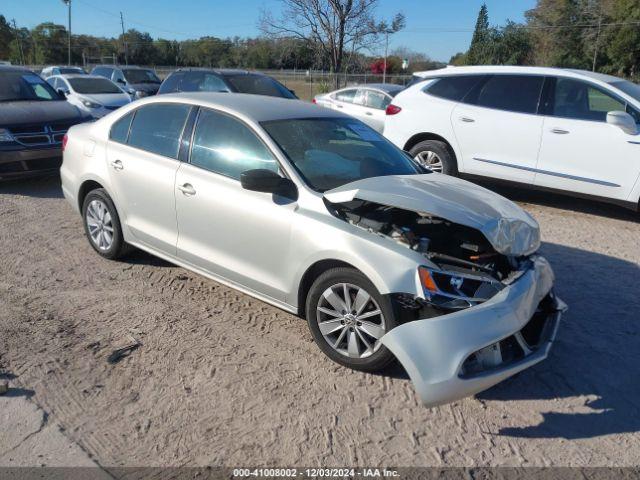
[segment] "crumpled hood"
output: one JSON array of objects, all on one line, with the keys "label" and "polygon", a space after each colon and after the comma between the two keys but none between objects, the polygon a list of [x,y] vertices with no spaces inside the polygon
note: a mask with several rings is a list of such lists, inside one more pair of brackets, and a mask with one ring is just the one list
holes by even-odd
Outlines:
[{"label": "crumpled hood", "polygon": [[508,199],[475,184],[453,177],[436,173],[429,174],[374,177],[353,182],[325,192],[324,197],[332,203],[342,203],[358,199],[427,214],[480,230],[497,252],[507,255],[519,256],[532,254],[540,247],[540,233],[538,224],[534,218]]}]

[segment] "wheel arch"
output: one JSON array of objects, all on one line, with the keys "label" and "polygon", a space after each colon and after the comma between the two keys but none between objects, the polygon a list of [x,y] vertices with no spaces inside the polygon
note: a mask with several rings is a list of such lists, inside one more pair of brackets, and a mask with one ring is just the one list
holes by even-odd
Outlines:
[{"label": "wheel arch", "polygon": [[77,197],[78,207],[79,211],[82,212],[83,203],[87,195],[93,190],[101,188],[103,189],[105,188],[102,184],[97,181],[93,179],[88,179],[81,183],[79,188]]},{"label": "wheel arch", "polygon": [[455,150],[450,142],[445,138],[437,134],[429,132],[423,132],[414,135],[408,139],[403,148],[407,152],[411,150],[414,146],[421,142],[429,140],[434,140],[443,142],[447,147],[450,151],[454,160],[458,163],[457,154],[456,156]]}]

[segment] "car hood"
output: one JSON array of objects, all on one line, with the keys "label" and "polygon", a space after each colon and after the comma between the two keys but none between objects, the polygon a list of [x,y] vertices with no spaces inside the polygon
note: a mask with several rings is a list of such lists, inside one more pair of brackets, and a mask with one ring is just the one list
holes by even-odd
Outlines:
[{"label": "car hood", "polygon": [[431,215],[481,231],[497,252],[507,255],[519,256],[533,254],[540,246],[540,231],[536,220],[514,203],[507,199],[482,187],[463,180],[437,173],[430,174],[374,177],[353,182],[325,192],[324,196],[330,203],[342,203],[357,199]]},{"label": "car hood", "polygon": [[82,119],[82,115],[77,108],[66,101],[19,101],[17,102],[8,102],[0,104],[0,127],[5,127],[23,125],[43,124],[56,122],[79,121]]},{"label": "car hood", "polygon": [[79,95],[79,100],[85,99],[106,106],[122,106],[131,102],[130,96],[123,92],[124,93],[106,94],[90,94],[92,95],[85,94]]}]

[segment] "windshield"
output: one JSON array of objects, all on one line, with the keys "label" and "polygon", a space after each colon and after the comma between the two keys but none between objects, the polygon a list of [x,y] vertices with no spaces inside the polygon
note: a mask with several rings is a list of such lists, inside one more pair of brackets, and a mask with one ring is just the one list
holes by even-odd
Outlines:
[{"label": "windshield", "polygon": [[228,82],[236,89],[238,93],[244,93],[278,97],[292,99],[298,98],[281,84],[273,79],[267,76],[251,74],[238,74],[236,75],[224,75]]},{"label": "windshield", "polygon": [[640,102],[640,85],[627,81],[619,81],[615,82],[612,82],[611,85],[629,95],[639,102]]},{"label": "windshield", "polygon": [[293,119],[262,122],[262,126],[278,145],[310,187],[321,193],[354,181],[377,176],[406,175],[425,173],[408,156],[375,131],[358,120],[342,118],[311,118],[309,119]]},{"label": "windshield", "polygon": [[59,68],[58,69],[60,74],[86,74],[86,73],[83,69],[76,67],[61,67]]},{"label": "windshield", "polygon": [[132,84],[147,83],[162,83],[152,70],[140,69],[123,69],[123,73],[127,81]]},{"label": "windshield", "polygon": [[0,75],[0,102],[21,101],[40,101],[63,100],[53,89],[53,88],[40,77],[30,72],[7,72]]},{"label": "windshield", "polygon": [[92,78],[73,78],[67,79],[74,91],[81,94],[119,94],[123,93],[122,90],[109,80],[105,78]]}]

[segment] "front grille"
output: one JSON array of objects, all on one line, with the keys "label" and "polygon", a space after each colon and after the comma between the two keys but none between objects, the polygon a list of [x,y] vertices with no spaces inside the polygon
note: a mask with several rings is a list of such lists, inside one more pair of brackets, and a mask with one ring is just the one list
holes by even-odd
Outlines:
[{"label": "front grille", "polygon": [[75,122],[59,122],[50,124],[12,127],[8,129],[17,142],[25,146],[33,146],[60,145],[64,136],[70,127],[76,124]]}]

